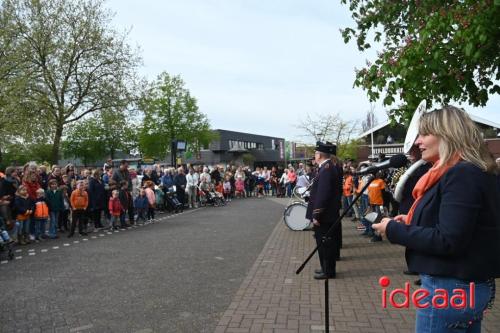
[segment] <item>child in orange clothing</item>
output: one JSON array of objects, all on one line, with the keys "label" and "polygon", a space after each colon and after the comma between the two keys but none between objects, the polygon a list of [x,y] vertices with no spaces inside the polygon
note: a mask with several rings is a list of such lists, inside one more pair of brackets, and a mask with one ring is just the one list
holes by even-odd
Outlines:
[{"label": "child in orange clothing", "polygon": [[76,184],[76,188],[71,194],[70,201],[73,213],[72,218],[71,229],[68,238],[73,237],[76,226],[78,223],[78,230],[81,235],[86,236],[87,234],[84,230],[84,225],[86,222],[87,217],[86,214],[86,210],[88,206],[88,195],[83,181],[78,181]]},{"label": "child in orange clothing", "polygon": [[34,213],[35,233],[35,240],[39,242],[41,238],[45,239],[49,237],[46,234],[46,224],[49,217],[49,209],[46,200],[45,196],[45,192],[42,187],[36,191],[36,198],[34,203],[35,205]]},{"label": "child in orange clothing", "polygon": [[[383,192],[386,186],[385,181],[381,178],[382,174],[379,172],[369,186],[368,189],[369,204],[370,204],[372,211],[376,212],[381,214],[380,206],[382,206],[384,202],[383,201]],[[382,236],[375,234],[371,226],[371,224],[367,223],[367,234],[372,236],[371,242],[377,242],[382,240]]]}]

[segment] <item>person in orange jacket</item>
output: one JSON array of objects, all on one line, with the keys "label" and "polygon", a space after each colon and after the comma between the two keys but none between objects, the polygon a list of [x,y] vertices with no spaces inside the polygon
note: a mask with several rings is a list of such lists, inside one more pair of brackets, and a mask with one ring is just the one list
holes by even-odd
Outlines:
[{"label": "person in orange jacket", "polygon": [[70,234],[69,232],[68,237],[73,237],[76,226],[78,223],[78,230],[81,235],[86,236],[87,234],[83,228],[87,218],[86,214],[86,210],[88,206],[88,195],[86,191],[84,182],[79,180],[76,184],[76,188],[71,194],[70,200],[72,211],[72,220]]},{"label": "person in orange jacket", "polygon": [[49,210],[45,196],[45,192],[43,188],[39,188],[36,192],[36,198],[34,202],[34,211],[33,215],[35,226],[35,240],[39,242],[41,238],[46,239],[49,237],[46,234],[46,224],[49,217]]},{"label": "person in orange jacket", "polygon": [[[343,210],[347,210],[353,199],[353,177],[350,169],[348,169],[344,171],[343,192]],[[346,215],[346,217],[352,217],[353,212],[351,208]]]}]

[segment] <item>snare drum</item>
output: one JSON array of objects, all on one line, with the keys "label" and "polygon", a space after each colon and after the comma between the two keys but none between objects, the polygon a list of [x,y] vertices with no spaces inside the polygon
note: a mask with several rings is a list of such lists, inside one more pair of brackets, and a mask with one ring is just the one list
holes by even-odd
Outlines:
[{"label": "snare drum", "polygon": [[295,202],[287,207],[284,212],[283,218],[286,225],[292,230],[307,230],[310,226],[310,221],[305,217],[307,209],[307,205],[302,202]]}]

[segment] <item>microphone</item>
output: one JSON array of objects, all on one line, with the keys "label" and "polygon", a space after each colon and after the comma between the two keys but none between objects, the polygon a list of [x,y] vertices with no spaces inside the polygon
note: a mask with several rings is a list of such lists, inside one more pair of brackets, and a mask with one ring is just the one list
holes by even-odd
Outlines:
[{"label": "microphone", "polygon": [[406,165],[408,160],[404,154],[399,154],[393,156],[389,159],[379,163],[372,165],[361,170],[355,173],[356,175],[360,175],[373,174],[381,170],[389,168],[398,168],[402,167]]}]

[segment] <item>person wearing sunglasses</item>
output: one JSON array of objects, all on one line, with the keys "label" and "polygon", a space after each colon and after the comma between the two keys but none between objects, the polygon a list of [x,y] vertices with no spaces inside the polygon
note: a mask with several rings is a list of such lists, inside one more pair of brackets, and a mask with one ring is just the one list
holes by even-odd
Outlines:
[{"label": "person wearing sunglasses", "polygon": [[[495,278],[500,276],[500,212],[498,208],[500,196],[498,169],[487,148],[479,130],[464,110],[451,106],[429,112],[423,111],[418,122],[418,136],[415,142],[422,154],[422,159],[432,164],[431,169],[419,179],[412,193],[415,200],[407,215],[399,215],[394,218],[385,218],[373,227],[378,233],[387,237],[389,242],[406,246],[406,258],[409,269],[420,274],[422,286],[429,294],[418,303],[427,307],[417,307],[416,332],[454,332],[458,329],[462,332],[480,332],[483,313],[492,303],[495,292]],[[475,302],[461,307],[460,300],[456,298],[454,303],[447,307],[442,306],[445,299],[433,302],[434,297],[444,290],[451,296],[458,287],[467,291],[467,299],[471,298],[469,286],[474,283]]]}]

